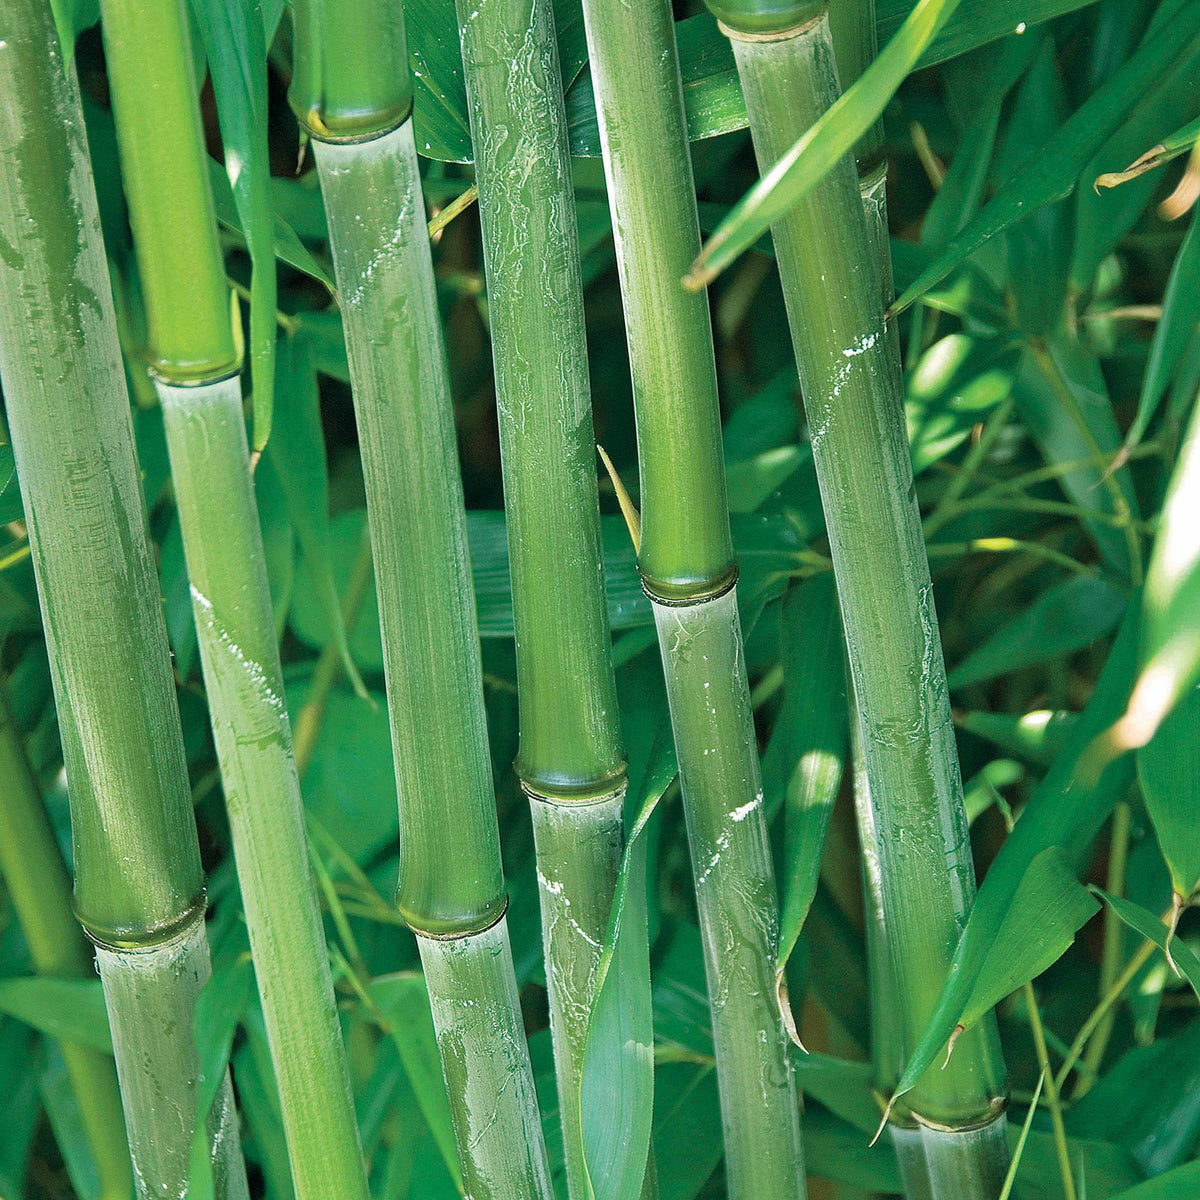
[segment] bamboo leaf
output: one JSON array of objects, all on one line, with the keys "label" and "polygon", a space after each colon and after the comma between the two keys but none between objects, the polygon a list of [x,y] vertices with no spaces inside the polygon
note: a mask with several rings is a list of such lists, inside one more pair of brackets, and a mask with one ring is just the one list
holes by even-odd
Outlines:
[{"label": "bamboo leaf", "polygon": [[1086,647],[1112,630],[1119,622],[1128,602],[1126,595],[1104,580],[1090,576],[1072,576],[1044,591],[947,674],[950,688],[957,689],[1041,663]]},{"label": "bamboo leaf", "polygon": [[789,590],[783,605],[785,699],[763,762],[764,804],[768,815],[784,804],[784,851],[779,875],[781,898],[780,937],[777,965],[782,970],[794,950],[816,891],[826,833],[842,777],[847,743],[845,679],[839,612],[831,573]]},{"label": "bamboo leaf", "polygon": [[422,1112],[456,1186],[461,1190],[462,1184],[449,1107],[446,1097],[429,999],[423,976],[417,972],[405,972],[374,979],[367,990],[386,1021],[386,1030],[394,1041]]},{"label": "bamboo leaf", "polygon": [[1139,605],[1131,604],[1093,695],[1061,753],[1031,799],[985,877],[954,956],[951,970],[925,1031],[911,1053],[895,1095],[905,1094],[939,1055],[960,1020],[987,960],[1002,931],[1019,886],[1035,859],[1051,846],[1061,849],[1067,862],[1077,869],[1091,841],[1132,778],[1132,763],[1127,755],[1108,762],[1098,774],[1085,755],[1097,736],[1104,732],[1123,710],[1135,674]]},{"label": "bamboo leaf", "polygon": [[1126,437],[1126,447],[1133,447],[1141,441],[1183,359],[1188,346],[1200,323],[1200,210],[1196,211],[1175,260],[1164,295],[1162,317],[1156,326],[1134,421]]},{"label": "bamboo leaf", "polygon": [[767,231],[771,224],[799,202],[854,146],[879,117],[887,103],[955,9],[960,0],[919,0],[900,28],[860,78],[811,127],[734,208],[707,243],[688,276],[690,286],[698,287],[708,282]]},{"label": "bamboo leaf", "polygon": [[1114,734],[1122,747],[1144,746],[1177,702],[1200,677],[1200,525],[1195,518],[1200,509],[1200,404],[1194,411],[1170,481],[1144,589],[1142,667],[1129,707]]},{"label": "bamboo leaf", "polygon": [[15,978],[0,980],[0,1010],[57,1039],[76,1042],[103,1053],[112,1054],[113,1050],[100,980],[88,981],[48,978]]},{"label": "bamboo leaf", "polygon": [[1200,1161],[1193,1161],[1121,1192],[1114,1196],[1111,1200],[1193,1200],[1200,1188]]},{"label": "bamboo leaf", "polygon": [[[332,293],[335,284],[326,270],[303,244],[295,230],[279,214],[273,214],[274,255],[282,262],[320,282]],[[209,158],[209,172],[216,217],[221,226],[237,236],[243,243],[246,239],[243,223],[237,209],[227,175],[221,164]],[[305,314],[305,325],[309,318],[321,314]]]},{"label": "bamboo leaf", "polygon": [[1137,768],[1143,796],[1165,859],[1170,869],[1173,892],[1185,903],[1200,890],[1200,838],[1197,834],[1196,821],[1200,808],[1200,690],[1194,689],[1161,725],[1152,739],[1137,753]]},{"label": "bamboo leaf", "polygon": [[986,738],[1008,753],[1017,755],[1036,765],[1049,767],[1061,751],[1079,719],[1079,714],[1061,710],[1037,710],[1021,715],[976,711],[955,713],[956,726],[979,737]]},{"label": "bamboo leaf", "polygon": [[633,816],[614,896],[609,927],[597,972],[596,993],[589,1025],[580,1088],[585,1161],[596,1200],[637,1200],[641,1192],[651,1137],[654,1086],[652,1013],[646,901],[647,829],[658,803],[677,772],[673,740],[659,704],[659,717],[641,778],[632,782],[627,804]]},{"label": "bamboo leaf", "polygon": [[968,1029],[1004,998],[1052,966],[1071,945],[1076,932],[1101,908],[1099,904],[1075,878],[1058,847],[1049,847],[1033,859],[1017,887],[997,937],[976,980],[958,1023]]},{"label": "bamboo leaf", "polygon": [[261,451],[269,440],[274,395],[276,283],[273,212],[271,206],[269,151],[267,141],[267,50],[260,0],[190,0],[208,57],[224,148],[225,167],[252,262],[250,317],[250,350],[254,420],[253,449]]},{"label": "bamboo leaf", "polygon": [[1111,895],[1101,889],[1093,887],[1095,894],[1101,897],[1127,926],[1168,954],[1180,974],[1200,999],[1200,958],[1190,946],[1171,935],[1172,931],[1159,917],[1142,906],[1124,898]]},{"label": "bamboo leaf", "polygon": [[307,578],[324,613],[325,625],[339,654],[347,676],[358,695],[365,698],[366,690],[348,647],[339,594],[332,567],[328,513],[328,480],[326,447],[321,422],[319,389],[313,351],[307,338],[297,335],[285,338],[280,348],[275,436],[266,449],[282,485],[290,520],[309,568]]},{"label": "bamboo leaf", "polygon": [[900,312],[915,302],[990,239],[1047,204],[1063,199],[1073,190],[1088,162],[1144,95],[1146,80],[1155,78],[1180,56],[1195,52],[1200,31],[1200,11],[1193,6],[1182,11],[1158,33],[1146,39],[1118,72],[1072,115],[1038,155],[989,202],[975,219],[949,241],[941,254],[895,302],[893,312]]}]

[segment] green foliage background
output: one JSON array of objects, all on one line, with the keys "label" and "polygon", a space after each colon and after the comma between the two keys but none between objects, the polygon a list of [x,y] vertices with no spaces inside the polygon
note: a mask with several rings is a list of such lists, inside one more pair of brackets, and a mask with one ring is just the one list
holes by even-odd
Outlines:
[{"label": "green foliage background", "polygon": [[[1200,381],[1200,250],[1192,214],[1166,222],[1155,206],[1178,182],[1179,163],[1100,193],[1091,184],[1182,128],[1200,112],[1200,32],[1196,0],[965,0],[884,114],[897,292],[921,295],[895,323],[905,353],[909,428],[954,701],[977,860],[989,930],[971,972],[968,1014],[997,1001],[1019,1125],[1039,1076],[1022,983],[1032,975],[1055,1066],[1098,1001],[1106,943],[1109,971],[1138,952],[1146,919],[1196,883],[1198,704],[1188,701],[1145,752],[1085,787],[1071,773],[1085,743],[1120,715],[1136,670],[1136,614],[1158,517]],[[333,298],[320,193],[286,104],[291,26],[278,0],[244,8],[264,24],[267,138],[256,132],[222,70],[203,94],[229,276],[251,297],[251,253],[278,257],[274,429],[255,476],[294,722],[323,717],[304,755],[304,791],[374,1195],[391,1198],[456,1196],[457,1166],[415,944],[390,905],[396,865],[396,810],[373,588],[347,605],[362,567],[363,494],[340,319]],[[807,753],[845,757],[827,548],[778,282],[766,238],[724,273],[712,292],[743,615],[787,932],[797,936],[788,985],[809,1056],[796,1056],[806,1100],[805,1139],[815,1196],[897,1192],[897,1165],[887,1145],[866,1149],[880,1112],[871,1092],[862,903],[849,780],[816,811],[801,806]],[[60,27],[73,31],[129,373],[148,515],[156,544],[209,886],[214,1001],[238,1027],[231,1058],[256,1196],[289,1200],[290,1182],[261,1015],[247,975],[245,934],[202,686],[160,417],[142,360],[144,331],[94,10],[61,0]],[[435,258],[456,402],[516,965],[552,1155],[561,1171],[531,831],[511,767],[516,747],[515,667],[485,292],[477,217],[469,207],[436,235]],[[1185,912],[1173,953],[1187,981],[1156,950],[1134,974],[1103,1027],[1108,1049],[1065,1089],[1072,1162],[1090,1200],[1186,1197],[1200,1184],[1200,1036],[1190,943],[1199,931]],[[677,786],[669,786],[645,832],[657,1052],[654,1140],[661,1191],[672,1200],[724,1195],[709,1017]],[[21,931],[0,898],[0,1094],[6,1096],[0,1195],[93,1198],[96,1179],[52,1034],[107,1047],[99,986],[30,981]],[[636,501],[636,457],[624,330],[580,11],[574,0],[556,0],[583,248],[596,431]],[[729,45],[697,3],[675,5],[703,226],[709,233],[756,178]],[[12,543],[0,555],[0,618],[11,693],[67,855],[69,840],[56,721],[10,453],[0,507]],[[632,780],[662,778],[666,710],[650,612],[610,483],[602,480],[608,591]],[[407,0],[427,198],[439,210],[470,186],[470,150],[453,7],[444,0]],[[1017,1181],[1024,1197],[1061,1195],[1047,1115],[1035,1113]],[[270,411],[260,276],[249,334],[256,392],[246,406],[263,434]],[[263,67],[257,36],[232,45],[205,19],[207,54]],[[349,659],[366,688],[319,683],[321,653],[340,658],[344,615]],[[262,186],[231,191],[225,172],[231,149]],[[1127,898],[1100,916],[1075,877]],[[910,4],[878,0],[881,39],[895,30]],[[1108,468],[1131,427],[1145,435],[1115,471]],[[1010,809],[1020,831],[1001,860]]]}]

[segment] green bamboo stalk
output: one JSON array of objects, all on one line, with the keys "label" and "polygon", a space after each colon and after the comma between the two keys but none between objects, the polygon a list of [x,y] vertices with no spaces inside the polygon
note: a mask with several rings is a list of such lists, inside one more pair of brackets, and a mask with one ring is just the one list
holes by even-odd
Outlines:
[{"label": "green bamboo stalk", "polygon": [[[882,283],[852,161],[844,161],[773,229],[843,613],[852,680],[862,722],[865,761],[877,829],[886,931],[898,984],[905,1045],[916,1044],[937,999],[974,894],[974,876],[942,656],[905,432],[901,383],[883,317]],[[713,6],[734,46],[760,168],[766,170],[837,98],[838,84],[825,4],[809,0],[772,11],[767,0],[736,1]],[[927,1072],[906,1100],[922,1128],[934,1196],[993,1196],[1003,1183],[1005,1083],[993,1016],[962,1036],[946,1069]]]},{"label": "green bamboo stalk", "polygon": [[[549,1200],[552,1188],[509,944],[475,609],[453,411],[413,129],[402,14],[393,4],[355,0],[315,0],[299,3],[292,104],[314,141],[344,322],[372,538],[402,835],[397,904],[418,937],[467,1195]],[[321,35],[343,27],[343,19],[361,22],[362,39],[355,44]]]},{"label": "green bamboo stalk", "polygon": [[[549,0],[462,0],[457,4],[482,227],[499,422],[514,609],[521,742],[515,767],[533,812],[552,1027],[570,1196],[575,1200],[591,1197],[582,1132],[581,1079],[596,979],[621,856],[624,829],[618,815],[627,785],[605,601],[580,259],[553,10]],[[655,1195],[654,1172],[647,1169],[642,1194]]]},{"label": "green bamboo stalk", "polygon": [[[41,799],[41,792],[27,756],[23,735],[9,704],[6,685],[0,681],[0,874],[28,945],[34,968],[39,975],[55,978],[95,978],[94,952],[76,921],[71,907],[71,881]],[[111,1058],[76,1042],[58,1042],[98,1172],[100,1200],[128,1200],[133,1183],[118,1083]]]},{"label": "green bamboo stalk", "polygon": [[[63,61],[49,7],[38,0],[3,0],[0,17],[0,366],[43,615],[63,744],[72,815],[76,915],[98,950],[138,1196],[183,1197],[197,1109],[197,1059],[190,1032],[195,1001],[210,972],[204,917],[203,879],[161,602],[146,527],[128,400],[77,83]],[[248,1195],[231,1090],[227,1077],[207,1120],[217,1196],[240,1200]]]},{"label": "green bamboo stalk", "polygon": [[778,947],[778,908],[736,596],[736,568],[730,534],[712,334],[707,296],[684,292],[678,281],[699,251],[700,237],[672,12],[666,0],[626,7],[585,0],[584,12],[630,352],[638,437],[642,514],[639,569],[655,612],[676,744],[703,939],[721,1098],[728,1190],[731,1198],[804,1196],[805,1182],[798,1105],[775,983]]},{"label": "green bamboo stalk", "polygon": [[297,1196],[302,1200],[333,1194],[351,1200],[366,1200],[368,1194],[350,1083],[315,887],[310,870],[301,799],[250,465],[223,264],[212,207],[186,16],[181,0],[105,0],[101,7],[109,77],[139,266],[146,288],[148,322],[189,578],[203,671],[249,934]]}]

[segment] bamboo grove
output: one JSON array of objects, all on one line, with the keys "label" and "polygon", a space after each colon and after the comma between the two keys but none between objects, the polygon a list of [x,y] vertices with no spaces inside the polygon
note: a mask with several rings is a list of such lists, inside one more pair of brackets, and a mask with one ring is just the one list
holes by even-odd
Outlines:
[{"label": "bamboo grove", "polygon": [[1011,1200],[1172,1200],[1200,1189],[1200,826],[1200,453],[1200,4],[1189,0],[150,0],[0,1],[0,785],[0,1080],[11,1109],[0,1137],[0,1195],[42,1200],[501,1200]]}]

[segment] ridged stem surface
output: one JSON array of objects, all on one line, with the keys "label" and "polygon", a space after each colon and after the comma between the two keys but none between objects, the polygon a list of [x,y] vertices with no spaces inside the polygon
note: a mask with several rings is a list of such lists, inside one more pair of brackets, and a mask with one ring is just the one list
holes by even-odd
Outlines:
[{"label": "ridged stem surface", "polygon": [[[200,1065],[191,1034],[193,1011],[212,970],[202,913],[197,913],[191,923],[166,942],[131,950],[97,947],[97,960],[104,991],[120,1084],[127,1112],[141,1114],[140,1120],[129,1119],[129,1142],[139,1196],[149,1200],[180,1200],[187,1195],[191,1147],[196,1114],[195,1087]],[[232,1090],[227,1072],[208,1116],[214,1195],[229,1200],[248,1200],[249,1195],[242,1158]],[[184,1092],[174,1081],[187,1078],[193,1085]]]},{"label": "ridged stem surface", "polygon": [[562,1118],[569,1195],[573,1198],[590,1196],[584,1152],[580,1103],[581,1085],[589,1024],[595,995],[602,949],[608,929],[624,839],[623,814],[624,788],[609,798],[585,805],[565,805],[531,797],[546,972],[559,1101]]},{"label": "ridged stem surface", "polygon": [[[886,926],[897,976],[906,1044],[914,1045],[934,1007],[974,895],[973,868],[939,635],[906,438],[900,381],[883,322],[882,287],[852,160],[845,160],[773,229],[838,586],[879,846]],[[770,40],[732,38],[761,170],[767,169],[839,94],[827,20],[821,19],[787,37]],[[927,1124],[952,1127],[977,1124],[1003,1105],[1004,1075],[994,1020],[990,1016],[961,1038],[946,1069],[927,1072],[908,1098],[914,1113]]]},{"label": "ridged stem surface", "polygon": [[158,383],[188,572],[202,667],[248,929],[297,1195],[303,1200],[329,1196],[366,1200],[366,1183],[325,938],[312,877],[263,548],[252,483],[239,380],[234,378],[184,388]]},{"label": "ridged stem surface", "polygon": [[456,938],[418,938],[459,1154],[466,1196],[473,1200],[520,1200],[525,1197],[552,1200],[553,1192],[518,997],[506,918],[502,918],[488,929]]},{"label": "ridged stem surface", "polygon": [[[506,902],[491,770],[479,644],[453,413],[412,124],[411,120],[375,140],[345,145],[315,142],[346,336],[372,538],[400,815],[399,909],[419,938],[465,1182],[471,1197],[549,1198],[548,1167],[503,914]],[[481,1109],[489,1085],[495,1088],[489,1117]]]},{"label": "ridged stem surface", "polygon": [[785,1198],[805,1195],[803,1156],[794,1079],[775,984],[778,912],[770,845],[762,808],[762,787],[735,589],[705,603],[679,607],[653,604],[659,640],[667,671],[667,690],[676,743],[702,935],[721,1102],[728,1195],[739,1198]]},{"label": "ridged stem surface", "polygon": [[[71,803],[77,918],[105,950],[99,957],[113,1023],[130,1029],[151,1028],[165,1011],[177,1015],[170,1052],[156,1060],[139,1038],[114,1039],[127,1129],[141,1196],[182,1197],[197,1099],[190,1030],[195,994],[207,975],[202,871],[158,581],[147,535],[129,404],[77,83],[63,62],[49,6],[33,0],[4,0],[0,17],[0,369],[47,640]],[[247,1189],[235,1128],[214,1146],[225,1197],[242,1197]],[[184,935],[196,946],[192,976],[146,970],[160,946]],[[154,1107],[140,1102],[151,1091],[161,1099]]]},{"label": "ridged stem surface", "polygon": [[802,1195],[805,1187],[797,1099],[787,1063],[787,1044],[772,983],[778,950],[778,908],[761,799],[757,750],[747,694],[724,471],[717,379],[707,296],[685,292],[678,282],[700,249],[700,237],[672,10],[665,0],[628,7],[587,0],[584,11],[625,316],[637,424],[642,518],[639,568],[649,596],[675,606],[655,604],[697,887],[723,1108],[729,1196]]},{"label": "ridged stem surface", "polygon": [[581,268],[553,10],[550,0],[462,0],[457,4],[482,224],[513,595],[520,726],[517,772],[533,806],[539,872],[541,889],[544,947],[571,1200],[587,1200],[591,1193],[584,1156],[580,1093],[587,1029],[623,844],[619,797],[624,794],[625,771],[605,600]]},{"label": "ridged stem surface", "polygon": [[[71,903],[71,881],[42,801],[41,792],[27,756],[23,735],[8,702],[5,685],[0,680],[0,875],[22,930],[36,973],[53,978],[95,979],[94,951],[75,919]],[[101,1200],[126,1200],[133,1186],[120,1097],[113,1061],[107,1055],[77,1043],[58,1041],[87,1138],[97,1167]]]},{"label": "ridged stem surface", "polygon": [[482,224],[513,592],[520,717],[519,775],[528,789],[541,796],[593,798],[610,793],[623,780],[624,768],[604,592],[597,485],[579,249],[553,13],[549,0],[460,0],[458,11]]},{"label": "ridged stem surface", "polygon": [[122,170],[148,320],[151,365],[173,383],[206,380],[232,371],[237,365],[229,297],[217,233],[184,0],[103,0],[101,7],[107,74],[119,135]]}]

